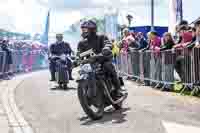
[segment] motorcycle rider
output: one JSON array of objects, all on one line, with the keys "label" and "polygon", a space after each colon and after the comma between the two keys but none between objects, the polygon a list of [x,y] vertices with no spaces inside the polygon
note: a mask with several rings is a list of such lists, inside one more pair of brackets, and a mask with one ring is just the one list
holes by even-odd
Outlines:
[{"label": "motorcycle rider", "polygon": [[110,77],[111,77],[113,85],[114,85],[115,89],[115,93],[117,97],[120,97],[124,95],[124,91],[121,88],[121,84],[114,66],[112,63],[112,44],[106,35],[98,35],[97,32],[97,27],[96,23],[92,20],[87,20],[89,21],[84,21],[81,25],[82,34],[83,40],[81,40],[78,44],[78,52],[79,54],[86,51],[92,48],[95,54],[99,54],[102,53],[102,55],[106,58],[102,59],[101,58],[101,63],[103,66],[103,68]]},{"label": "motorcycle rider", "polygon": [[[53,81],[57,80],[55,78],[56,67],[56,63],[54,59],[53,61],[51,58],[51,55],[54,55],[59,56],[63,54],[64,54],[68,55],[67,54],[71,56],[72,52],[73,52],[71,48],[69,43],[63,41],[63,34],[56,34],[56,42],[50,45],[50,66],[51,80],[49,81]],[[69,69],[68,68],[69,75],[69,79],[72,80],[73,80],[72,75],[72,64],[71,60],[68,60],[68,64],[67,65]]]}]

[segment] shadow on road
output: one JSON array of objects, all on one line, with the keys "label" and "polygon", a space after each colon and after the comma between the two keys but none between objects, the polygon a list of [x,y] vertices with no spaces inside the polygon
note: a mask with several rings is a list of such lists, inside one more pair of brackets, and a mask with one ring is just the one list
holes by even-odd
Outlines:
[{"label": "shadow on road", "polygon": [[119,124],[123,123],[127,121],[126,118],[126,114],[127,116],[126,112],[132,109],[130,108],[124,108],[120,110],[117,110],[117,111],[112,108],[104,112],[104,115],[102,119],[95,121],[92,120],[88,117],[83,117],[79,119],[82,122],[84,122],[80,124],[82,125],[86,125],[84,126],[96,124],[98,123],[99,124],[104,124],[104,123],[112,121],[113,124]]},{"label": "shadow on road", "polygon": [[50,88],[50,90],[55,91],[63,91],[76,90],[78,88],[70,87],[69,87],[65,89],[58,87],[60,86],[56,86],[52,88]]}]

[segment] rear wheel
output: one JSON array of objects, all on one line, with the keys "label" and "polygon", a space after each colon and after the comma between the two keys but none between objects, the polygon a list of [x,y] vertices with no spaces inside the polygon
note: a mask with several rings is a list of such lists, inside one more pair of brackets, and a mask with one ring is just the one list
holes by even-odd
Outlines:
[{"label": "rear wheel", "polygon": [[90,81],[84,80],[79,82],[78,91],[78,95],[80,103],[84,111],[91,119],[96,120],[101,119],[103,117],[104,107],[104,103],[103,94],[101,90],[99,89],[96,90],[96,96],[90,97],[92,96],[88,96],[89,88],[88,86],[89,82]]}]

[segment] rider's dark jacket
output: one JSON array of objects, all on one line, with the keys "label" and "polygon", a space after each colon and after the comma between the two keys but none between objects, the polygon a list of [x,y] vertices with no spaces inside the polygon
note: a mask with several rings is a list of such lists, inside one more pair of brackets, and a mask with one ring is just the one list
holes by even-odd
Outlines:
[{"label": "rider's dark jacket", "polygon": [[97,54],[101,53],[103,48],[107,47],[111,49],[112,49],[112,45],[110,41],[107,36],[103,35],[95,35],[87,39],[85,39],[83,40],[78,43],[78,53],[81,53],[86,51],[90,49],[93,49],[94,53]]},{"label": "rider's dark jacket", "polygon": [[54,43],[50,46],[50,53],[53,55],[58,55],[58,56],[62,54],[67,54],[71,55],[72,51],[72,50],[69,43],[63,41],[59,43],[58,42]]}]

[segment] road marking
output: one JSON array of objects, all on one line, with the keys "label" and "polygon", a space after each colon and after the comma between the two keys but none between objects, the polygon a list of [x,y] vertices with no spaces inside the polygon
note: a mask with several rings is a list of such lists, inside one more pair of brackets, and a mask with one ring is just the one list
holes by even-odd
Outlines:
[{"label": "road marking", "polygon": [[187,125],[180,124],[173,122],[162,121],[162,123],[165,128],[167,132],[168,133],[200,133],[200,127],[196,127]]},{"label": "road marking", "polygon": [[25,79],[31,76],[33,73],[29,74],[27,74],[25,75],[19,76],[10,81],[4,82],[4,85],[0,86],[1,90],[5,90],[1,93],[2,102],[4,109],[8,117],[9,125],[9,126],[13,128],[13,132],[16,133],[33,133],[33,131],[29,124],[25,120],[23,117],[22,113],[19,110],[16,104],[15,100],[15,96],[14,94],[15,90],[20,83]]}]

